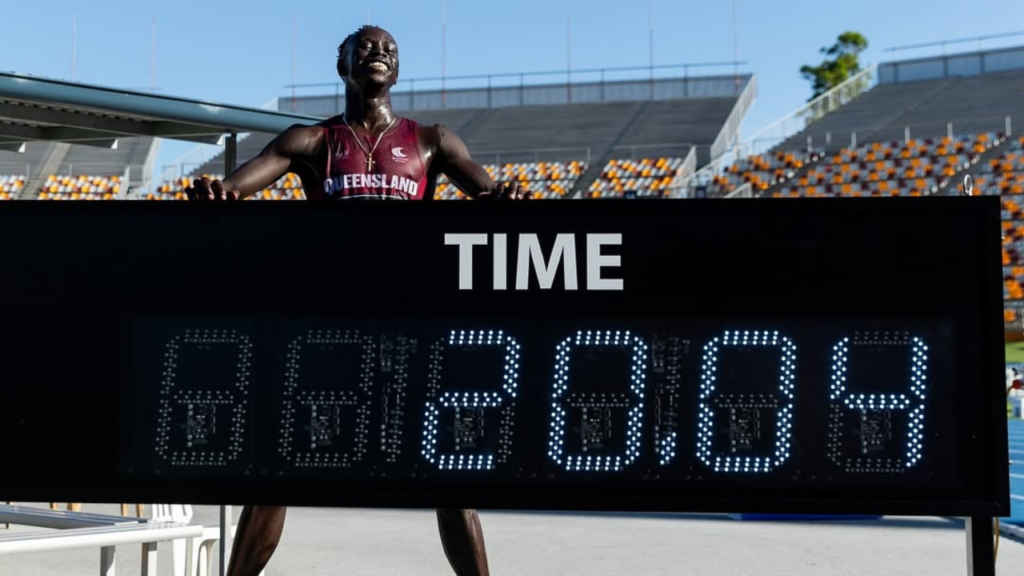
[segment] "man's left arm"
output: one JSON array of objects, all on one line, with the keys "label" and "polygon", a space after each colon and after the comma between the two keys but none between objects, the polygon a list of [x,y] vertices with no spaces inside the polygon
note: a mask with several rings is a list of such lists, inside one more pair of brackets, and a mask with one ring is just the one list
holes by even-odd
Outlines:
[{"label": "man's left arm", "polygon": [[504,182],[495,182],[481,165],[473,160],[465,143],[455,134],[442,126],[436,126],[435,161],[437,167],[436,171],[446,175],[451,182],[467,195],[475,199],[523,199],[533,196],[516,181]]}]

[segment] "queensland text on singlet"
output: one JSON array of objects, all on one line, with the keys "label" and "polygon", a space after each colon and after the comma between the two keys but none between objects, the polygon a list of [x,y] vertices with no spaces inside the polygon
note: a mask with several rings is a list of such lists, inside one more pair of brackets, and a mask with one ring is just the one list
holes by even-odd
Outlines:
[{"label": "queensland text on singlet", "polygon": [[360,146],[347,126],[343,122],[324,128],[328,150],[327,170],[321,187],[316,193],[324,198],[334,200],[350,199],[413,200],[425,199],[427,180],[426,170],[419,152],[419,125],[414,121],[400,117],[393,127],[385,132],[373,153],[372,169],[367,171],[367,151],[373,149],[375,139],[363,138]]}]

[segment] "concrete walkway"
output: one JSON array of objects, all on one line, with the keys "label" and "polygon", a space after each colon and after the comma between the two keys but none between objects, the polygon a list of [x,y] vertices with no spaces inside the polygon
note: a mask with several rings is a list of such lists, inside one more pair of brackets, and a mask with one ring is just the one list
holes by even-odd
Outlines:
[{"label": "concrete walkway", "polygon": [[[874,522],[741,522],[718,516],[667,516],[482,512],[493,576],[631,576],[635,575],[710,576],[831,576],[835,575],[894,576],[961,576],[966,574],[965,538],[962,524],[938,518],[890,518]],[[451,576],[438,539],[435,518],[432,511],[292,508],[281,545],[267,571],[267,576]],[[85,550],[0,557],[0,576],[94,576],[98,570],[99,550]],[[998,560],[999,574],[1024,574],[1024,545],[1003,537]],[[141,550],[134,546],[118,547],[117,575],[138,576]],[[195,521],[210,526],[218,524],[218,509],[211,507],[197,507]],[[161,545],[161,574],[170,574],[170,545]],[[85,511],[119,514],[119,505],[84,505]],[[18,526],[19,531],[36,530]]]}]

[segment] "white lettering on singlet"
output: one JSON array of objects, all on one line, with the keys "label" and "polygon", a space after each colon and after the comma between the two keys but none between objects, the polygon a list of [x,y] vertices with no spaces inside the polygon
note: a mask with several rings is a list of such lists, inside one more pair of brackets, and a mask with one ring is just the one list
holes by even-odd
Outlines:
[{"label": "white lettering on singlet", "polygon": [[331,197],[347,190],[366,189],[391,190],[406,194],[410,197],[417,197],[419,190],[419,183],[403,176],[380,174],[347,174],[324,180],[324,192]]}]

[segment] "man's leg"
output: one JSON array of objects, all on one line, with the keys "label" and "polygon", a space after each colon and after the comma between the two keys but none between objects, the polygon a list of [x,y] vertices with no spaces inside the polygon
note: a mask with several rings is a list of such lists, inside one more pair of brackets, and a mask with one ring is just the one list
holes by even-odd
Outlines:
[{"label": "man's leg", "polygon": [[466,509],[437,509],[437,515],[442,545],[451,566],[457,576],[489,576],[484,539],[481,524],[476,510]]},{"label": "man's leg", "polygon": [[275,506],[245,506],[240,516],[233,543],[227,576],[258,576],[268,563],[279,543],[283,530],[287,507]]}]

